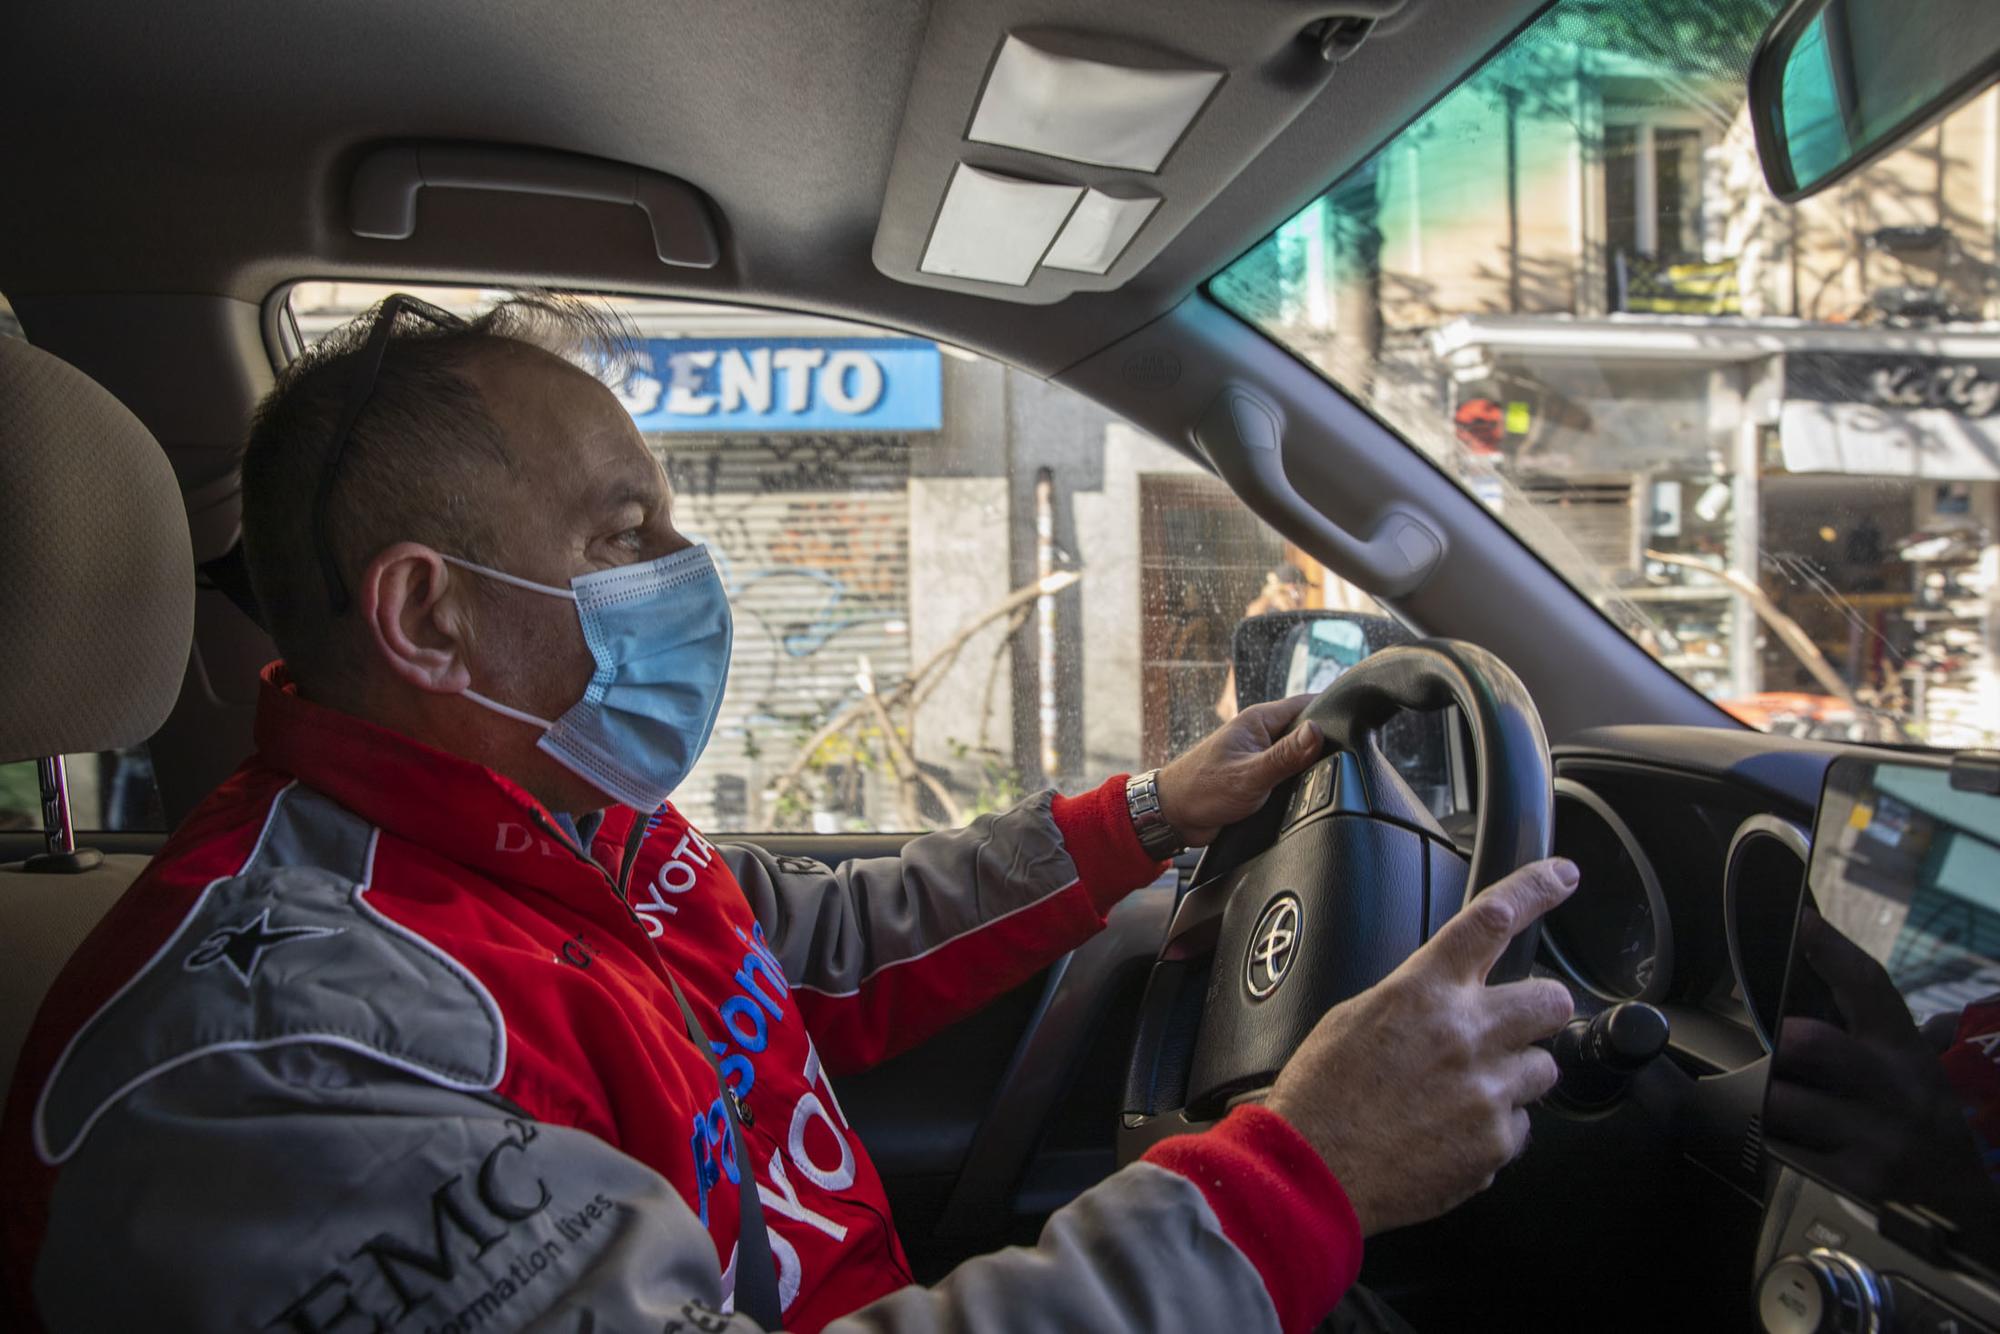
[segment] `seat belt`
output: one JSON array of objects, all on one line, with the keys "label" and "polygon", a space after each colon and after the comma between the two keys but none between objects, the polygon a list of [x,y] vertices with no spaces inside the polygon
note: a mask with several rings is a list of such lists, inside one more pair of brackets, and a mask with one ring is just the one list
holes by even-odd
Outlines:
[{"label": "seat belt", "polygon": [[[739,1199],[739,1234],[735,1269],[734,1310],[748,1317],[765,1330],[780,1330],[782,1318],[776,1269],[751,1160],[740,1127],[750,1115],[722,1073],[719,1060],[672,970],[661,958],[662,970],[684,1019],[685,1028],[715,1074],[728,1122],[738,1175]],[[643,814],[635,817],[625,843],[614,888],[636,923],[638,919],[630,907],[627,887],[649,827]]]},{"label": "seat belt", "polygon": [[775,1266],[751,1160],[740,1129],[739,1117],[749,1115],[722,1073],[714,1051],[672,971],[664,970],[689,1034],[715,1072],[730,1129],[738,1176],[739,1198],[739,1232],[735,1270],[734,1309],[767,1330],[779,1330],[782,1318]]}]

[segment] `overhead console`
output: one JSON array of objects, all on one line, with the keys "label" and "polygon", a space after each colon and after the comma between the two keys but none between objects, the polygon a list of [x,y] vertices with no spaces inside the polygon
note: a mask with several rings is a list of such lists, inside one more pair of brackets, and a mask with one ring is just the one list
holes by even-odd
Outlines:
[{"label": "overhead console", "polygon": [[873,252],[878,269],[899,281],[1037,304],[1120,286],[1141,269],[1313,99],[1335,71],[1404,0],[1328,0],[1248,6],[1185,6],[1184,43],[1176,50],[1119,34],[1160,28],[1160,6],[1140,0],[1107,0],[1092,11],[1092,31],[1044,25],[1035,6],[937,0],[904,113]]},{"label": "overhead console", "polygon": [[1760,1248],[1759,1315],[1765,1330],[1956,1334],[2000,1328],[2000,756],[1970,752],[1957,757],[1848,755],[1830,766],[1818,813],[1808,874],[1795,911],[1763,1120],[1764,1144],[1785,1169],[1772,1198]]}]

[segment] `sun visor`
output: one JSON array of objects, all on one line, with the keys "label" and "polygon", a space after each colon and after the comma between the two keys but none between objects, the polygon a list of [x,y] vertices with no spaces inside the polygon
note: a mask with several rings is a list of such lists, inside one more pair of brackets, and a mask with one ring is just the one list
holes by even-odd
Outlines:
[{"label": "sun visor", "polygon": [[[872,255],[879,270],[898,281],[1036,304],[1053,303],[1075,292],[1117,289],[1141,271],[1316,97],[1374,21],[1398,9],[1404,0],[1214,6],[1186,0],[1100,0],[1088,10],[1092,31],[1041,26],[1019,1],[935,0],[904,112]],[[1326,38],[1330,24],[1343,35],[1338,53]],[[1172,33],[1171,48],[1149,34]]]}]

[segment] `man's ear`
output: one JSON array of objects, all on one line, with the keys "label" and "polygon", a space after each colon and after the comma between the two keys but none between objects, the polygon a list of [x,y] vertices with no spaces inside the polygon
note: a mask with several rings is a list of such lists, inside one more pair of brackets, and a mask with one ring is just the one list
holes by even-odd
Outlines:
[{"label": "man's ear", "polygon": [[384,665],[400,679],[417,688],[437,694],[459,694],[471,684],[466,650],[470,627],[464,609],[466,591],[450,565],[434,550],[417,542],[398,542],[375,555],[361,575],[355,604],[367,623],[375,651]]}]

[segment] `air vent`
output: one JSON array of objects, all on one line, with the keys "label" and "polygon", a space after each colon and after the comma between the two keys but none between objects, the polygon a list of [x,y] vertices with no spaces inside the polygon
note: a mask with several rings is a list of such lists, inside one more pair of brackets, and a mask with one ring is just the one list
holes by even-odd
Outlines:
[{"label": "air vent", "polygon": [[1789,954],[1789,946],[1810,853],[1810,837],[1800,826],[1776,816],[1761,813],[1744,821],[1732,838],[1724,867],[1723,910],[1727,947],[1735,988],[1766,1051],[1771,1049]]},{"label": "air vent", "polygon": [[1761,1115],[1753,1114],[1746,1129],[1738,1162],[1740,1173],[1747,1178],[1756,1178],[1762,1174],[1765,1154]]}]

